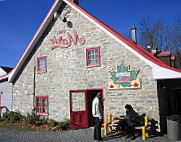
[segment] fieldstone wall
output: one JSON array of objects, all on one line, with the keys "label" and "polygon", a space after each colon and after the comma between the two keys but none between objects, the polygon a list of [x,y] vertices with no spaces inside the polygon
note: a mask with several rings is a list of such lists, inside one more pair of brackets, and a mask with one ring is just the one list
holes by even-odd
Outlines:
[{"label": "fieldstone wall", "polygon": [[[43,56],[47,56],[47,72],[41,73],[36,73],[35,83],[36,82],[35,94],[38,96],[48,96],[48,103],[49,113],[48,115],[50,119],[61,120],[66,118],[70,118],[69,109],[69,90],[79,90],[89,88],[103,88],[105,100],[104,105],[104,116],[111,112],[112,114],[119,115],[125,114],[124,105],[130,103],[139,114],[145,113],[159,121],[159,114],[157,90],[157,82],[152,79],[152,68],[143,61],[128,50],[122,45],[116,41],[99,28],[70,7],[66,6],[64,10],[60,15],[66,15],[67,19],[67,22],[63,22],[59,17],[49,28],[42,39],[37,46],[37,50],[36,51],[26,65],[19,77],[14,83],[13,94],[13,106],[14,110],[19,110],[24,113],[31,110],[33,107],[33,75],[34,77],[33,69],[37,64],[37,58]],[[108,70],[112,69],[115,70],[117,66],[123,62],[133,68],[140,69],[140,70],[137,76],[141,81],[141,89],[108,90],[108,83],[109,75]],[[78,43],[67,48],[56,48],[52,50],[49,48],[52,46],[51,41],[52,37],[57,36],[57,31],[64,31],[69,32],[73,37],[73,31],[76,31],[77,35],[85,38],[85,44],[82,45]],[[86,64],[86,48],[91,48],[94,47],[100,47],[101,66],[87,67]]]}]

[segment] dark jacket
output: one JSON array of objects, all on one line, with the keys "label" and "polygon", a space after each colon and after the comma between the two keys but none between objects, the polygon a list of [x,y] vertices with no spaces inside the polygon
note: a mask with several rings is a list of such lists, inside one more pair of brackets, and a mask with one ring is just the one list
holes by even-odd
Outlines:
[{"label": "dark jacket", "polygon": [[139,115],[133,110],[132,110],[128,113],[127,111],[126,114],[127,118],[128,116],[127,123],[128,127],[135,127],[137,124],[139,120],[138,121]]}]

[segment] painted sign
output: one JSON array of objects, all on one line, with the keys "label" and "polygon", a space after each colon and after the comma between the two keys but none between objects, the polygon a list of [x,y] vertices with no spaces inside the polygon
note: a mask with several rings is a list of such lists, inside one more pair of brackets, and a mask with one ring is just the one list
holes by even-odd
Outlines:
[{"label": "painted sign", "polygon": [[57,35],[53,37],[50,41],[51,42],[51,46],[50,49],[59,48],[67,48],[71,46],[72,44],[77,45],[78,42],[80,45],[86,44],[85,43],[85,38],[81,37],[82,38],[79,38],[76,32],[77,31],[73,31],[73,36],[74,34],[73,38],[70,33],[65,31],[66,30],[60,30],[62,31],[57,31]]},{"label": "painted sign", "polygon": [[110,75],[109,81],[108,84],[109,85],[109,89],[116,89],[133,88],[139,88],[141,87],[140,83],[140,79],[136,78],[137,74],[139,71],[139,69],[133,69],[131,70],[129,65],[126,66],[123,62],[120,66],[117,66],[117,70],[116,71],[110,70],[112,71],[108,71]]}]

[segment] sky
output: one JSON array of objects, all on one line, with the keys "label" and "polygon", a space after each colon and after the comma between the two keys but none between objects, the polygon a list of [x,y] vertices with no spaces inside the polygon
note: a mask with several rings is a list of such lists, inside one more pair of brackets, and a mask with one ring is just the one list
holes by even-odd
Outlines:
[{"label": "sky", "polygon": [[[35,33],[54,2],[54,0],[0,0],[0,62],[0,66],[14,67],[17,63]],[[138,42],[139,40],[139,18],[149,15],[154,20],[159,19],[163,19],[168,25],[172,25],[176,17],[177,18],[181,18],[181,0],[135,0],[111,0],[113,1],[105,0],[79,0],[80,6],[88,12],[103,22],[123,35],[126,35],[131,28],[134,23],[138,29]]]}]

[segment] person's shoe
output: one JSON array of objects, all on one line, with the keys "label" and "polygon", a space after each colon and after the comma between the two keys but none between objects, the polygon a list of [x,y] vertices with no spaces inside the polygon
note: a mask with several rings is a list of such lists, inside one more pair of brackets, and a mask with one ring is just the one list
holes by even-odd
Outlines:
[{"label": "person's shoe", "polygon": [[102,137],[101,139],[96,140],[98,141],[102,141]]},{"label": "person's shoe", "polygon": [[120,134],[120,131],[115,132],[115,136],[116,135]]}]

